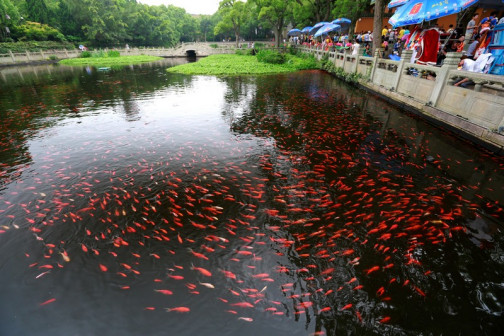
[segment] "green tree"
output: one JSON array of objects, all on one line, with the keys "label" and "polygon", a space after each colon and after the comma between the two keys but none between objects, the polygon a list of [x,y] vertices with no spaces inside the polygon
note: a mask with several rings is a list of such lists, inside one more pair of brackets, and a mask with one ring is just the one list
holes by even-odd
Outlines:
[{"label": "green tree", "polygon": [[303,23],[310,24],[314,24],[323,21],[331,21],[332,13],[333,7],[334,9],[334,4],[340,1],[336,0],[295,0],[298,6],[296,6],[295,10],[297,19],[303,19]]},{"label": "green tree", "polygon": [[355,23],[361,16],[364,12],[368,10],[369,4],[369,0],[340,0],[335,2],[334,7],[332,13],[332,17],[336,18],[343,17],[350,19],[352,23],[350,30],[350,34],[354,31]]},{"label": "green tree", "polygon": [[205,16],[207,15],[200,17],[199,23],[199,27],[200,31],[203,36],[203,39],[206,43],[208,33],[212,31],[215,26],[210,16]]},{"label": "green tree", "polygon": [[232,30],[234,32],[236,41],[236,47],[238,47],[240,39],[241,27],[245,20],[247,16],[247,8],[245,3],[241,1],[237,0],[222,0],[219,5],[219,11],[221,15],[221,21],[215,26],[214,32],[216,35],[227,32]]},{"label": "green tree", "polygon": [[385,4],[383,0],[376,0],[375,2],[375,6],[373,24],[373,54],[375,50],[381,46],[382,41],[381,36],[381,31],[382,31],[384,8]]},{"label": "green tree", "polygon": [[9,37],[11,29],[16,25],[20,17],[18,9],[10,0],[0,0],[0,41],[4,41]]},{"label": "green tree", "polygon": [[267,24],[273,30],[275,37],[275,43],[278,48],[282,39],[282,32],[286,25],[287,21],[291,19],[292,15],[292,8],[293,2],[285,0],[253,0],[257,5],[259,10],[259,14],[258,19]]},{"label": "green tree", "polygon": [[38,22],[44,24],[49,24],[49,19],[51,15],[50,11],[45,1],[46,0],[26,0],[26,14],[28,19],[34,22]]}]

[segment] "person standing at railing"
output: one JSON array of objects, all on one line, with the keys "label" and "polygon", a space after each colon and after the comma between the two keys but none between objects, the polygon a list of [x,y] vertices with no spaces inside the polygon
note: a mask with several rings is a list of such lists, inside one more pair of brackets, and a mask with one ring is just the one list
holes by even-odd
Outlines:
[{"label": "person standing at railing", "polygon": [[479,44],[479,39],[478,41],[479,35],[476,35],[475,40],[469,45],[466,56],[467,54],[468,59],[474,60],[474,56],[477,48]]},{"label": "person standing at railing", "polygon": [[477,12],[476,14],[474,14],[472,18],[469,22],[467,26],[466,31],[465,37],[463,43],[464,45],[463,47],[466,51],[473,34],[474,36],[475,28],[476,30],[479,26],[478,24],[477,26],[476,20],[478,19],[479,15]]},{"label": "person standing at railing", "polygon": [[360,45],[357,40],[353,40],[352,49],[352,55],[358,55],[360,47]]}]

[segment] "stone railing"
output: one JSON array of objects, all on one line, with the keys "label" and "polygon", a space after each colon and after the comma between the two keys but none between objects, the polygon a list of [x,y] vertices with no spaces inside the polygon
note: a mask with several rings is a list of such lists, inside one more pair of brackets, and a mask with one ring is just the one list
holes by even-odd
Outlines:
[{"label": "stone railing", "polygon": [[80,50],[76,49],[72,50],[62,49],[64,50],[50,50],[34,52],[27,51],[20,53],[21,52],[14,53],[10,51],[4,54],[0,54],[0,64],[9,64],[26,63],[51,60],[51,58],[58,59],[62,59],[74,57],[78,57],[80,54]]},{"label": "stone railing", "polygon": [[[338,68],[342,69],[347,73],[354,73],[362,75],[361,84],[370,89],[401,103],[410,106],[431,120],[435,119],[441,124],[445,124],[482,142],[498,148],[504,152],[504,76],[500,76],[456,70],[462,53],[448,53],[442,67],[433,66],[411,63],[412,51],[404,51],[399,62],[380,58],[381,50],[377,50],[374,57],[366,57],[359,55],[351,55],[349,51],[342,53],[328,52],[302,47],[301,51],[314,54],[319,60],[326,56]],[[469,78],[475,84],[467,88],[454,86],[455,82],[463,78]]]},{"label": "stone railing", "polygon": [[[133,56],[146,55],[164,57],[183,57],[188,56],[187,51],[191,50],[195,52],[197,56],[207,56],[215,54],[230,54],[236,52],[236,42],[192,42],[190,43],[181,43],[172,48],[155,47],[125,48],[116,48],[104,49],[104,51],[114,50],[119,51],[121,55],[128,55]],[[81,53],[80,49],[68,50],[56,50],[32,52],[28,51],[21,53],[15,53],[11,52],[0,55],[0,65],[7,65],[29,63],[43,61],[47,61],[51,59],[62,59],[79,57]],[[261,49],[285,49],[273,47],[271,43],[257,42],[253,43],[261,43]],[[239,47],[248,46],[248,42],[242,42]]]}]

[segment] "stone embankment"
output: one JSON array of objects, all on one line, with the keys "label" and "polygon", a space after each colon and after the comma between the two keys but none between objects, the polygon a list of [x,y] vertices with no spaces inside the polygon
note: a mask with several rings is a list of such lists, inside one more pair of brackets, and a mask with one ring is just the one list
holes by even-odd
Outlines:
[{"label": "stone embankment", "polygon": [[[381,51],[377,51],[374,57],[366,57],[347,53],[331,52],[302,47],[300,51],[313,54],[320,60],[325,59],[334,64],[337,73],[348,75],[358,78],[358,84],[370,91],[378,94],[392,103],[418,115],[437,125],[447,129],[466,139],[483,146],[499,155],[504,155],[504,76],[491,75],[457,70],[457,66],[461,56],[461,53],[448,53],[442,67],[423,65],[409,62],[412,55],[411,51],[405,51],[399,61],[388,60],[378,57]],[[462,78],[470,78],[475,84],[472,88],[463,88],[453,85]]]}]

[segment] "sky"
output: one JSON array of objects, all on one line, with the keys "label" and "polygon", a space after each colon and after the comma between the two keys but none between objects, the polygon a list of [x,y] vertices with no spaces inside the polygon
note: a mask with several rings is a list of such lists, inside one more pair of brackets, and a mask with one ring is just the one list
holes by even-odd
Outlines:
[{"label": "sky", "polygon": [[205,14],[209,15],[213,14],[217,11],[219,4],[220,0],[136,0],[138,2],[150,5],[172,5],[183,8],[190,14]]}]

